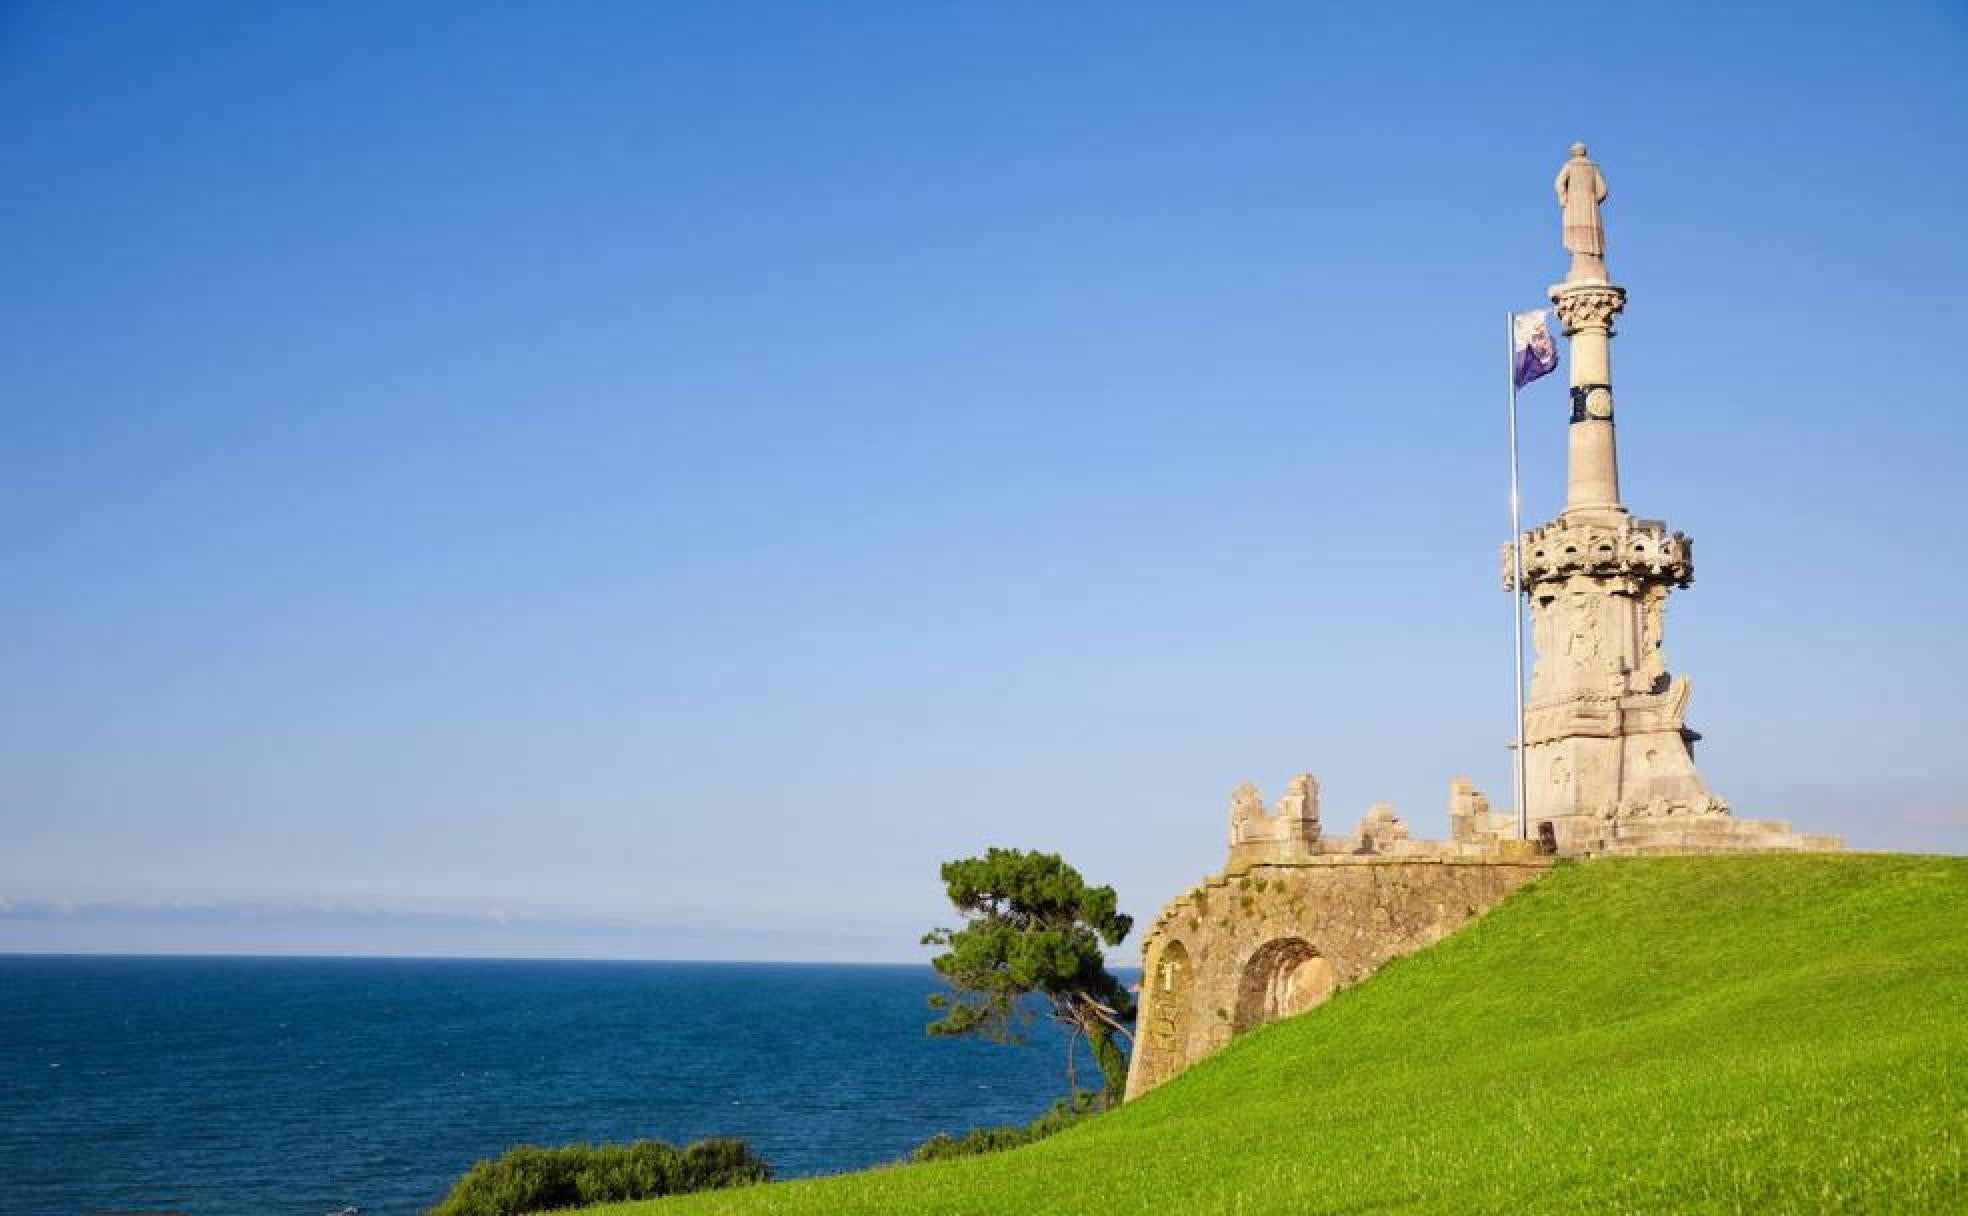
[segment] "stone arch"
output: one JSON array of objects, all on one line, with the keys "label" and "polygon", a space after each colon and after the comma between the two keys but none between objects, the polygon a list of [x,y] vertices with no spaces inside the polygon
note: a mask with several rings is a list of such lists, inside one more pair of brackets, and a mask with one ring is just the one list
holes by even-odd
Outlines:
[{"label": "stone arch", "polygon": [[1330,962],[1301,937],[1275,939],[1255,951],[1241,972],[1232,1032],[1239,1034],[1261,1024],[1298,1013],[1327,999],[1337,987],[1337,976]]},{"label": "stone arch", "polygon": [[1139,1085],[1131,1086],[1131,1092],[1142,1092],[1182,1070],[1188,1064],[1189,1040],[1194,1021],[1195,980],[1189,954],[1181,940],[1170,940],[1158,950],[1143,972],[1140,1004],[1144,1015],[1135,1050],[1141,1055],[1138,1068]]}]

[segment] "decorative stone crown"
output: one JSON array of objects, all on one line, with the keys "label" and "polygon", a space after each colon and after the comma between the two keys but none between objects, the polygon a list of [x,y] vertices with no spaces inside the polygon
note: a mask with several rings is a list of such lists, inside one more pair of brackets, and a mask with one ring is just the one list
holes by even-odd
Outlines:
[{"label": "decorative stone crown", "polygon": [[[1573,575],[1600,577],[1623,576],[1685,588],[1693,582],[1692,539],[1680,532],[1669,533],[1663,521],[1626,518],[1616,525],[1573,522],[1562,518],[1526,532],[1523,539],[1523,573],[1527,586],[1566,579]],[[1504,590],[1515,590],[1511,545],[1505,544],[1502,553]]]},{"label": "decorative stone crown", "polygon": [[1605,283],[1584,284],[1568,283],[1551,287],[1550,295],[1567,337],[1586,329],[1604,329],[1609,337],[1613,334],[1613,322],[1623,309],[1626,296],[1625,288]]}]

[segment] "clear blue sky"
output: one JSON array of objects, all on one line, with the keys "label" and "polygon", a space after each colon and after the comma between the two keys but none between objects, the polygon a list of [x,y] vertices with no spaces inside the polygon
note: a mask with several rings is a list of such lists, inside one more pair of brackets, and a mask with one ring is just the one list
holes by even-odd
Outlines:
[{"label": "clear blue sky", "polygon": [[[1968,325],[1968,15],[1956,4],[1598,6],[16,3],[0,10],[0,510],[8,554],[0,697],[0,949],[216,949],[901,959],[942,912],[935,865],[994,843],[1061,851],[1141,917],[1222,861],[1228,789],[1314,770],[1336,829],[1387,798],[1425,835],[1443,832],[1446,781],[1463,772],[1505,800],[1509,714],[1501,316],[1536,304],[1564,267],[1550,182],[1571,139],[1587,139],[1611,182],[1609,263],[1632,297],[1614,352],[1628,505],[1696,536],[1699,580],[1669,611],[1669,664],[1692,676],[1704,774],[1736,808],[1881,847],[1968,850],[1962,336]],[[1566,410],[1558,377],[1526,392],[1527,513],[1558,507]]]}]

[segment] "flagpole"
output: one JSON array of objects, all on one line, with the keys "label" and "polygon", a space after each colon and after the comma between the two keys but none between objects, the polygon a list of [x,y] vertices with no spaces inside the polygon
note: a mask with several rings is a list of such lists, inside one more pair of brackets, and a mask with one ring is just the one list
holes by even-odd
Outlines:
[{"label": "flagpole", "polygon": [[1511,523],[1513,568],[1512,591],[1516,727],[1514,777],[1519,839],[1528,839],[1528,820],[1526,766],[1526,722],[1523,644],[1523,575],[1519,477],[1517,387],[1514,314],[1506,312],[1506,322],[1509,440],[1509,500]]}]

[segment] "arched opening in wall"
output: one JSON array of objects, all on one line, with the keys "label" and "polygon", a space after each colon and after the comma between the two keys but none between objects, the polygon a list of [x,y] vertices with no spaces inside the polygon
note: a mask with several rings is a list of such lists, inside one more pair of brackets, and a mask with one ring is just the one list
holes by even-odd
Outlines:
[{"label": "arched opening in wall", "polygon": [[1239,1034],[1261,1024],[1302,1011],[1327,999],[1337,987],[1337,978],[1331,963],[1301,938],[1272,940],[1255,952],[1242,970],[1232,1031]]},{"label": "arched opening in wall", "polygon": [[1139,1073],[1145,1090],[1177,1073],[1186,1065],[1190,1030],[1193,1025],[1193,1002],[1194,982],[1188,953],[1181,940],[1170,941],[1160,949],[1143,973],[1140,1005],[1144,1016],[1135,1049],[1143,1054]]}]

